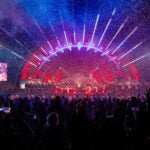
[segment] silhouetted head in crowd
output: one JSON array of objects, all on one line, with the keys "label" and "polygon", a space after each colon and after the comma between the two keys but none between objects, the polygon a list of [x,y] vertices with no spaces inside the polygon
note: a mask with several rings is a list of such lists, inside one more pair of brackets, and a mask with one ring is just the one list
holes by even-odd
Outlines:
[{"label": "silhouetted head in crowd", "polygon": [[47,117],[47,125],[51,127],[55,127],[59,125],[60,121],[59,120],[59,115],[55,112],[50,113]]},{"label": "silhouetted head in crowd", "polygon": [[81,112],[83,109],[83,105],[80,103],[76,105],[76,113]]}]

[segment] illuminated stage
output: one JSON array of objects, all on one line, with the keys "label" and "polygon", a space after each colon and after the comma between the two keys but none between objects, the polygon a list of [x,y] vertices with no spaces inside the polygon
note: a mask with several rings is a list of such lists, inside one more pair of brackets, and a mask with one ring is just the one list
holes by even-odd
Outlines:
[{"label": "illuminated stage", "polygon": [[[38,80],[42,86],[53,87],[54,91],[82,91],[87,92],[91,91],[95,92],[99,91],[102,92],[111,89],[111,86],[122,84],[124,89],[127,83],[134,84],[150,83],[149,55],[150,57],[149,46],[149,34],[148,17],[144,14],[148,11],[143,4],[144,3],[132,1],[133,2],[125,1],[117,2],[113,1],[105,2],[85,0],[81,1],[70,1],[66,0],[62,2],[50,0],[49,5],[46,1],[33,1],[33,5],[22,0],[20,3],[15,2],[17,10],[12,8],[14,3],[10,2],[10,12],[6,18],[1,18],[0,35],[1,42],[0,47],[2,49],[1,62],[8,64],[8,73],[3,80],[8,82],[15,87],[11,90],[18,88],[20,83],[21,88],[25,88],[25,84],[29,81],[34,82]],[[1,12],[7,12],[5,8],[2,6]],[[137,5],[141,6],[142,9],[138,9]]]},{"label": "illuminated stage", "polygon": [[[110,54],[112,53],[101,48],[96,48],[93,44],[93,46],[86,44],[85,45],[80,43],[76,44],[72,44],[65,45],[61,48],[57,48],[55,52],[52,52],[46,55],[41,52],[43,54],[39,55],[39,50],[29,59],[34,59],[38,60],[39,66],[34,69],[30,69],[26,71],[26,66],[28,69],[28,65],[34,66],[29,63],[27,63],[24,69],[22,76],[22,82],[27,83],[24,87],[27,91],[28,94],[38,93],[43,94],[56,94],[63,95],[67,94],[72,95],[84,94],[88,95],[97,94],[105,95],[110,94],[115,96],[126,95],[134,95],[135,92],[143,93],[142,87],[148,87],[145,82],[139,81],[139,74],[134,64],[130,64],[128,69],[120,64],[121,62],[117,56]],[[26,78],[23,77],[26,76]]]},{"label": "illuminated stage", "polygon": [[72,95],[70,96],[77,95],[97,95],[106,96],[110,95],[116,97],[123,98],[127,98],[131,96],[137,96],[138,92],[142,94],[140,95],[144,97],[143,93],[144,93],[146,88],[147,90],[150,86],[150,82],[129,81],[119,82],[102,83],[98,83],[94,78],[90,77],[86,77],[81,75],[80,73],[69,78],[63,79],[60,81],[59,82],[53,81],[45,83],[38,79],[36,80],[32,80],[32,79],[24,81],[20,84],[20,88],[24,91],[21,92],[28,95],[40,95],[38,96],[47,95]]}]

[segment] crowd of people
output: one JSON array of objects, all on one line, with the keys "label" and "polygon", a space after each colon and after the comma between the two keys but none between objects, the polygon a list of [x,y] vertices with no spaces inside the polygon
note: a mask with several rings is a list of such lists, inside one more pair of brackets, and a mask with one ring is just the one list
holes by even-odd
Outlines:
[{"label": "crowd of people", "polygon": [[33,149],[31,150],[98,150],[102,149],[129,150],[150,150],[150,89],[145,92],[145,97],[140,97],[139,93],[137,97],[132,97],[128,99],[122,99],[114,98],[110,96],[104,97],[97,95],[88,97],[88,96],[83,97],[77,96],[70,97],[62,96],[49,96],[45,97],[41,96],[28,96],[24,97],[18,96],[9,96],[6,98],[0,97],[0,146],[6,149],[25,150]]}]

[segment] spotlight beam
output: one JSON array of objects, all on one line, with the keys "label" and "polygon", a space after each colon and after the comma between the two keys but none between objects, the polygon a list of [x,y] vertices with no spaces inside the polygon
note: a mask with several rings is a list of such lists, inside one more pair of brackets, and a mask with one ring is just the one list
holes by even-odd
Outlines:
[{"label": "spotlight beam", "polygon": [[54,51],[53,47],[49,41],[48,40],[44,32],[41,28],[37,21],[33,18],[35,24],[39,30],[42,35],[45,41],[46,39],[47,43],[52,51]]},{"label": "spotlight beam", "polygon": [[2,45],[0,45],[1,47],[2,48],[12,53],[12,54],[25,61],[25,59],[20,55],[6,47]]},{"label": "spotlight beam", "polygon": [[21,27],[30,37],[31,35],[31,34],[22,24]]},{"label": "spotlight beam", "polygon": [[68,41],[67,36],[65,29],[63,18],[61,14],[61,12],[62,11],[58,10],[60,18],[61,24],[62,24],[63,32],[66,42],[66,45],[68,45]]},{"label": "spotlight beam", "polygon": [[7,30],[2,27],[0,27],[1,30],[6,33],[6,35],[10,37],[12,39],[16,41],[16,43],[18,43],[21,47],[25,47],[24,46],[21,42],[16,39],[12,37],[8,31],[5,31]]},{"label": "spotlight beam", "polygon": [[31,54],[30,50],[25,47],[20,41],[12,37],[10,33],[5,29],[2,27],[0,27],[1,30],[6,33],[6,35],[15,41],[16,41],[17,45],[18,44],[24,49]]},{"label": "spotlight beam", "polygon": [[68,41],[66,33],[66,31],[64,29],[64,34],[66,42],[67,46],[68,45]]},{"label": "spotlight beam", "polygon": [[54,50],[50,42],[47,40],[47,44],[48,44],[52,51],[54,51]]},{"label": "spotlight beam", "polygon": [[25,59],[21,56],[13,51],[10,52],[19,58],[25,61]]},{"label": "spotlight beam", "polygon": [[[108,29],[110,24],[112,20],[112,18],[110,18],[107,23],[105,28],[100,39],[98,43],[98,45],[99,47],[104,37],[106,32],[107,32],[107,28]],[[115,8],[112,13],[112,16],[114,16],[116,12],[116,8]]]},{"label": "spotlight beam", "polygon": [[138,27],[137,25],[128,35],[117,47],[112,53],[113,54],[118,51],[118,50],[130,37],[137,31]]},{"label": "spotlight beam", "polygon": [[38,66],[33,63],[34,62],[29,61],[29,65],[30,64],[35,67],[36,67]]},{"label": "spotlight beam", "polygon": [[134,50],[140,46],[145,42],[143,41],[142,41],[136,45],[129,50],[124,54],[117,59],[120,60],[122,59]]},{"label": "spotlight beam", "polygon": [[28,31],[27,26],[25,29],[25,27],[22,23],[21,21],[17,20],[18,21],[20,26],[26,33],[27,35],[28,33],[28,37],[29,35],[32,39],[32,40],[36,41],[35,42],[39,44],[35,39],[33,39],[32,34]]},{"label": "spotlight beam", "polygon": [[98,45],[99,47],[103,39],[108,28],[112,20],[113,19],[109,19],[109,21],[108,21],[103,33],[102,34],[102,35],[98,43]]},{"label": "spotlight beam", "polygon": [[86,26],[87,14],[87,10],[88,0],[86,0],[85,11],[84,16],[84,20],[83,33],[83,41],[82,41],[84,44],[85,40]]},{"label": "spotlight beam", "polygon": [[73,35],[74,43],[76,43],[76,32],[75,27],[76,29],[75,25],[76,27],[75,19],[74,6],[73,2],[74,4],[74,0],[71,1],[72,6],[72,10],[73,18]]},{"label": "spotlight beam", "polygon": [[114,36],[113,37],[105,49],[107,52],[107,50],[110,46],[114,40],[120,32],[125,25],[126,21],[127,23],[128,17],[121,25]]},{"label": "spotlight beam", "polygon": [[94,29],[92,35],[90,43],[90,46],[93,42],[94,36],[96,31],[99,19],[100,15],[99,13],[96,18]]},{"label": "spotlight beam", "polygon": [[129,65],[134,63],[140,60],[145,58],[146,57],[150,56],[150,53],[146,53],[148,54],[143,55],[138,58],[137,58],[130,62],[122,66],[122,67],[126,67],[129,66]]},{"label": "spotlight beam", "polygon": [[44,48],[42,47],[40,47],[43,52],[47,55],[48,55],[48,54]]},{"label": "spotlight beam", "polygon": [[74,25],[74,30],[73,35],[74,33],[73,37],[74,35],[74,41],[76,44],[76,32],[75,27]]},{"label": "spotlight beam", "polygon": [[[10,52],[17,57],[24,61],[25,61],[27,60],[20,55],[6,47],[2,45],[0,45],[1,47]],[[35,67],[37,67],[37,65],[33,64],[35,63],[30,62],[29,63]]]},{"label": "spotlight beam", "polygon": [[33,39],[32,34],[27,30],[29,29],[27,29],[23,26],[20,27],[27,33],[25,34],[29,34],[27,35],[32,38],[32,40],[34,40],[38,45],[42,44],[40,43],[34,39]]},{"label": "spotlight beam", "polygon": [[33,19],[36,26],[37,26],[43,37],[43,38],[47,40],[47,38],[44,32],[41,28],[37,21],[34,19]]},{"label": "spotlight beam", "polygon": [[[35,18],[32,17],[34,16],[31,16],[34,23],[40,32],[44,40],[48,42],[47,43],[52,51],[54,51],[54,49],[50,42],[48,40],[44,32],[40,26]],[[28,12],[30,12],[29,9],[26,8]]]},{"label": "spotlight beam", "polygon": [[83,41],[82,41],[84,44],[85,40],[85,33],[86,27],[84,23],[83,32]]},{"label": "spotlight beam", "polygon": [[57,36],[54,28],[51,22],[49,20],[49,23],[51,27],[53,33],[56,39],[58,46],[61,47],[60,41],[59,40]]},{"label": "spotlight beam", "polygon": [[32,55],[38,60],[41,61],[41,59],[35,54]]},{"label": "spotlight beam", "polygon": [[[24,61],[25,61],[27,60],[20,55],[6,47],[2,45],[1,44],[2,48],[3,48],[10,52],[17,57],[23,60]],[[29,63],[35,67],[37,67],[37,65],[36,65],[30,61]]]},{"label": "spotlight beam", "polygon": [[114,36],[109,43],[105,49],[106,52],[114,40],[120,32],[125,25],[126,21],[127,22],[129,18],[128,16],[126,20],[125,18],[125,20],[121,25]]}]

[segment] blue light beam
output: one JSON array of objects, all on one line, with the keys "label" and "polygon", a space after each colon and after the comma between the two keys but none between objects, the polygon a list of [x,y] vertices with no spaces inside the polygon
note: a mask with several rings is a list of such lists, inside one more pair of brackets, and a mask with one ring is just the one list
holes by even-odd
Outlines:
[{"label": "blue light beam", "polygon": [[66,45],[68,45],[68,40],[67,35],[65,29],[63,18],[60,10],[58,10],[60,18],[61,24],[62,24],[63,32],[66,42]]},{"label": "blue light beam", "polygon": [[140,46],[145,42],[143,41],[142,41],[136,45],[129,50],[124,54],[117,59],[120,60],[122,59],[134,50]]},{"label": "blue light beam", "polygon": [[76,26],[75,19],[74,7],[73,2],[74,4],[74,0],[72,0],[72,7],[73,19],[73,35],[74,43],[76,43],[76,28],[75,30]]},{"label": "blue light beam", "polygon": [[146,53],[148,54],[143,55],[138,58],[137,58],[130,62],[122,66],[122,67],[126,67],[129,66],[129,65],[134,63],[140,60],[145,58],[146,57],[150,56],[150,53]]},{"label": "blue light beam", "polygon": [[86,30],[85,32],[86,28],[85,24],[84,23],[83,33],[83,37],[82,41],[84,44],[85,40],[85,34]]},{"label": "blue light beam", "polygon": [[49,20],[49,23],[51,27],[53,33],[56,39],[58,46],[61,47],[60,41],[59,40],[57,36],[54,28],[51,22]]},{"label": "blue light beam", "polygon": [[24,45],[19,41],[11,36],[9,32],[7,31],[2,27],[0,27],[1,30],[5,32],[7,36],[8,36],[12,39],[16,41],[16,43],[17,43],[22,47],[24,48]]},{"label": "blue light beam", "polygon": [[[110,24],[112,20],[112,18],[110,18],[107,23],[103,33],[102,34],[102,35],[98,43],[98,45],[99,47],[104,37],[106,32],[107,32],[107,28],[108,29]],[[112,16],[114,16],[116,12],[116,8],[115,8],[112,13]]]},{"label": "blue light beam", "polygon": [[10,52],[14,55],[23,60],[24,62],[25,60],[25,58],[24,58],[20,55],[6,47],[2,45],[0,45],[1,47],[2,48]]},{"label": "blue light beam", "polygon": [[82,41],[84,44],[85,40],[86,26],[87,14],[87,10],[88,0],[86,0],[85,10],[84,17],[84,21],[83,32],[83,36],[82,40],[83,39]]},{"label": "blue light beam", "polygon": [[105,49],[107,52],[107,50],[110,46],[114,40],[123,28],[124,27],[126,22],[127,22],[128,18],[127,18],[121,25],[114,36],[113,37]]},{"label": "blue light beam", "polygon": [[52,51],[54,51],[54,49],[50,42],[48,40],[44,32],[41,28],[37,21],[33,18],[35,24],[39,30],[42,35],[45,41],[46,39],[47,43]]},{"label": "blue light beam", "polygon": [[117,47],[112,53],[113,54],[118,51],[118,50],[130,37],[137,31],[138,27],[137,25],[128,35]]},{"label": "blue light beam", "polygon": [[100,16],[100,14],[98,14],[96,18],[96,20],[94,28],[91,39],[90,44],[90,46],[93,42],[94,37],[97,27]]}]

